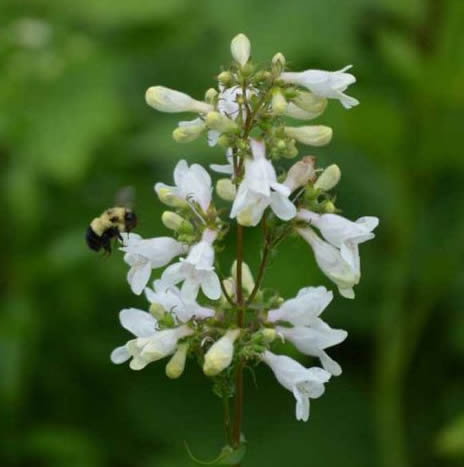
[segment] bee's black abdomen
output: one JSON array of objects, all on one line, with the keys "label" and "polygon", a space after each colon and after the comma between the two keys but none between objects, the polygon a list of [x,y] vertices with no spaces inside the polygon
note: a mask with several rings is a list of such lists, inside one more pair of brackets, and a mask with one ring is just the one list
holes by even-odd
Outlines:
[{"label": "bee's black abdomen", "polygon": [[99,251],[102,246],[102,241],[101,237],[96,234],[89,225],[86,234],[86,241],[89,248],[95,251]]},{"label": "bee's black abdomen", "polygon": [[124,221],[126,230],[129,231],[136,227],[137,223],[137,218],[134,212],[133,211],[127,210],[124,216]]}]

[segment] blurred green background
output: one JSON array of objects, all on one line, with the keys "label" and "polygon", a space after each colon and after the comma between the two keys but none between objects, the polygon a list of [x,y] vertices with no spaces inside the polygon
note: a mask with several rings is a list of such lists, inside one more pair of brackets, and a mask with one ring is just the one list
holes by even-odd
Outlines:
[{"label": "blurred green background", "polygon": [[[244,466],[379,467],[464,466],[464,315],[463,311],[464,159],[461,142],[464,120],[464,1],[458,0],[296,0],[277,1],[149,0],[120,1],[0,0],[0,185],[3,220],[2,237],[0,337],[0,466],[5,467],[170,467],[191,465],[182,444],[185,439],[198,457],[212,458],[222,445],[221,405],[200,370],[192,364],[180,380],[168,381],[161,362],[138,373],[110,364],[109,352],[129,337],[118,324],[117,311],[126,306],[144,307],[144,298],[131,295],[125,277],[127,269],[118,253],[107,259],[88,251],[83,238],[88,221],[112,204],[115,191],[126,185],[136,186],[140,233],[145,236],[167,235],[158,218],[162,208],[153,194],[154,181],[170,182],[175,162],[181,157],[206,164],[223,160],[220,148],[209,149],[203,140],[187,146],[176,145],[169,136],[179,117],[155,112],[146,106],[143,95],[149,85],[161,84],[182,90],[198,98],[213,82],[220,65],[229,63],[229,40],[240,31],[251,38],[254,60],[262,62],[281,50],[295,70],[314,68],[334,70],[353,62],[358,83],[349,90],[362,104],[348,113],[335,101],[318,121],[334,126],[335,138],[328,148],[313,151],[321,167],[335,161],[343,171],[337,202],[349,219],[371,214],[381,218],[376,240],[361,246],[363,277],[354,302],[337,297],[325,314],[329,324],[349,330],[349,340],[331,351],[345,371],[328,385],[326,395],[313,403],[309,424],[295,422],[293,396],[277,384],[267,368],[257,370],[257,388],[247,374],[244,430],[250,444]],[[297,240],[284,243],[265,278],[265,285],[278,288],[289,298],[303,285],[330,285],[314,265],[309,247]],[[247,261],[256,267],[258,234],[247,234]],[[223,259],[224,269],[233,261],[230,255]]]}]

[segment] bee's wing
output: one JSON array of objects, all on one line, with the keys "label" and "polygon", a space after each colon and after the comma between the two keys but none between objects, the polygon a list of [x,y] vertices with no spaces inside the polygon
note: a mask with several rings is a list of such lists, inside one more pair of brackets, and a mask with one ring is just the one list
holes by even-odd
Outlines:
[{"label": "bee's wing", "polygon": [[135,200],[135,188],[132,186],[127,186],[122,188],[116,193],[115,200],[115,205],[132,209],[134,208]]}]

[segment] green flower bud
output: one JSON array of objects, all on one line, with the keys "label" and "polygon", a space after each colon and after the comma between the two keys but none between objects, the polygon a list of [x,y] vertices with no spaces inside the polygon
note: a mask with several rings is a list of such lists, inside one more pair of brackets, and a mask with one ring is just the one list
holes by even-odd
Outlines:
[{"label": "green flower bud", "polygon": [[288,159],[292,159],[298,156],[298,150],[296,146],[295,140],[292,139],[287,142],[285,151],[282,153],[283,157],[287,158]]},{"label": "green flower bud", "polygon": [[324,170],[315,183],[314,188],[326,191],[330,190],[337,185],[341,177],[341,172],[339,168],[336,164],[332,164]]},{"label": "green flower bud", "polygon": [[224,178],[218,180],[216,184],[216,192],[220,198],[226,201],[234,201],[236,194],[236,187],[229,178]]},{"label": "green flower bud", "polygon": [[166,374],[169,378],[174,379],[179,378],[182,374],[184,372],[187,354],[189,347],[189,343],[182,343],[177,346],[177,350],[171,358],[165,368]]},{"label": "green flower bud", "polygon": [[328,200],[327,200],[323,202],[322,207],[323,211],[327,213],[332,213],[336,212],[336,208],[332,201]]},{"label": "green flower bud", "polygon": [[213,88],[210,88],[206,91],[205,96],[205,101],[210,104],[213,105],[215,105],[217,100],[218,94],[219,94],[217,90]]},{"label": "green flower bud", "polygon": [[285,68],[286,64],[286,60],[284,55],[283,54],[279,52],[280,53],[275,54],[273,58],[272,59],[272,64],[275,66],[279,66],[281,70]]},{"label": "green flower bud", "polygon": [[227,135],[222,134],[218,139],[218,143],[221,147],[225,148],[229,148],[232,144],[233,142],[233,138],[232,138]]},{"label": "green flower bud", "polygon": [[265,344],[269,344],[273,342],[277,335],[275,329],[271,328],[266,328],[262,330],[261,329],[261,333],[263,338],[263,343]]},{"label": "green flower bud", "polygon": [[287,102],[280,88],[274,88],[272,91],[272,97],[271,104],[272,110],[274,114],[279,115],[285,112],[287,108]]},{"label": "green flower bud", "polygon": [[163,223],[167,228],[180,233],[189,234],[193,233],[194,229],[193,225],[188,221],[181,216],[174,212],[170,211],[165,211],[162,215],[161,219]]},{"label": "green flower bud", "polygon": [[233,78],[233,77],[232,73],[228,71],[224,71],[219,74],[217,78],[220,83],[226,86],[227,86],[232,82]]},{"label": "green flower bud", "polygon": [[314,146],[323,146],[329,143],[332,138],[333,132],[331,128],[327,126],[321,125],[312,125],[314,126],[291,127],[285,127],[285,131],[286,135],[304,144]]},{"label": "green flower bud", "polygon": [[213,111],[208,113],[206,117],[206,124],[208,127],[221,133],[229,133],[236,132],[240,129],[236,122],[223,115],[218,112]]},{"label": "green flower bud", "polygon": [[186,143],[191,142],[197,139],[206,129],[206,124],[200,119],[195,119],[197,120],[186,122],[179,122],[179,126],[174,130],[172,135],[174,140],[179,143]]}]

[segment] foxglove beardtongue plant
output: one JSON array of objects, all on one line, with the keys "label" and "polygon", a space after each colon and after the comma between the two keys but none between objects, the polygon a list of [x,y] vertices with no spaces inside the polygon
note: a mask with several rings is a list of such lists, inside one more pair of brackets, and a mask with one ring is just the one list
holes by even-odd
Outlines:
[{"label": "foxglove beardtongue plant", "polygon": [[[291,164],[286,160],[298,158],[298,143],[315,147],[329,144],[334,131],[323,124],[294,126],[292,120],[309,121],[322,115],[330,99],[338,99],[346,109],[357,105],[358,101],[344,93],[356,78],[345,69],[335,72],[317,70],[289,71],[283,53],[277,53],[267,65],[259,66],[251,61],[251,45],[247,37],[240,33],[231,42],[232,64],[219,73],[217,86],[206,91],[204,99],[197,100],[184,93],[161,86],[152,86],[146,93],[147,104],[161,112],[194,113],[191,119],[183,119],[173,131],[174,140],[183,144],[202,137],[212,146],[219,145],[225,154],[209,167],[221,175],[213,187],[210,173],[201,165],[180,160],[174,168],[174,186],[158,182],[154,187],[160,201],[168,207],[160,219],[171,235],[144,239],[133,233],[123,235],[121,249],[129,266],[128,283],[135,294],[146,293],[147,311],[131,308],[120,311],[120,324],[135,337],[111,353],[111,360],[118,364],[128,361],[131,369],[141,370],[151,363],[168,357],[165,374],[171,379],[180,378],[189,359],[197,360],[206,376],[212,380],[214,393],[224,400],[226,445],[217,460],[217,464],[239,465],[245,452],[245,439],[242,433],[243,369],[264,363],[269,366],[279,383],[294,394],[296,402],[296,419],[306,421],[309,417],[309,400],[320,397],[331,377],[341,375],[341,367],[326,351],[345,340],[348,332],[330,327],[320,316],[333,299],[333,293],[323,286],[302,288],[294,298],[284,299],[277,293],[262,289],[269,258],[281,242],[291,237],[294,242],[300,237],[310,245],[316,262],[324,275],[334,283],[343,297],[354,298],[353,288],[361,279],[359,245],[373,238],[378,218],[362,217],[354,222],[341,216],[333,192],[342,177],[339,167],[333,164],[324,169],[318,168],[316,156],[307,154]],[[263,237],[260,263],[255,275],[244,261],[245,230],[259,224]],[[219,260],[232,224],[235,224],[235,258],[228,277],[223,275]],[[313,358],[309,368],[285,355],[277,355],[272,350],[277,339]],[[153,270],[164,267],[151,287],[147,287]],[[219,201],[213,199],[214,190]]]}]

